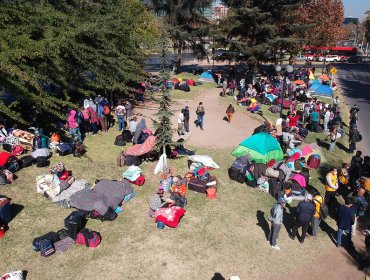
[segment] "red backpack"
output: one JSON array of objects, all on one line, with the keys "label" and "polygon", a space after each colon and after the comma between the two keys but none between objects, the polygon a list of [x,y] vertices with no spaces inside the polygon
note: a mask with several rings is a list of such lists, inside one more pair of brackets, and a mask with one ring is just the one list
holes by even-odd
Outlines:
[{"label": "red backpack", "polygon": [[138,186],[140,186],[144,185],[145,181],[145,177],[142,175],[141,175],[134,181],[129,181],[132,183]]},{"label": "red backpack", "polygon": [[100,243],[101,241],[101,237],[99,233],[95,231],[90,231],[89,229],[83,228],[77,235],[76,240],[76,244],[82,245],[86,245],[86,247],[90,247],[93,248],[97,247]]},{"label": "red backpack", "polygon": [[12,151],[12,155],[14,156],[18,156],[22,154],[23,154],[24,150],[24,148],[20,145],[15,145],[14,147],[13,145]]},{"label": "red backpack", "polygon": [[110,109],[108,105],[105,105],[103,108],[103,112],[105,115],[109,115],[110,113]]}]

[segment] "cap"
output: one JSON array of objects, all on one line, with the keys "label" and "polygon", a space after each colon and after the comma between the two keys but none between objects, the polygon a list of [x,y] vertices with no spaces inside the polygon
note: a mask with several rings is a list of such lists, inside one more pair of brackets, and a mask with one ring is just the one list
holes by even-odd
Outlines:
[{"label": "cap", "polygon": [[306,193],[306,199],[311,201],[313,199],[312,195],[308,193],[307,195]]},{"label": "cap", "polygon": [[278,201],[279,205],[281,203],[286,203],[285,199],[281,197],[279,199],[278,197]]}]

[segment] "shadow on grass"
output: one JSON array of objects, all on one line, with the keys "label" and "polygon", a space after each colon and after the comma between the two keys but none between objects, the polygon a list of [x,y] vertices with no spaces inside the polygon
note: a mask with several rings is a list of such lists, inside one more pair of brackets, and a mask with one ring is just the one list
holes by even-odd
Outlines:
[{"label": "shadow on grass", "polygon": [[320,223],[320,227],[323,232],[325,232],[333,243],[335,246],[336,244],[336,238],[337,232],[324,221],[326,220],[322,220]]},{"label": "shadow on grass", "polygon": [[319,138],[316,138],[316,143],[317,141],[318,146],[324,148],[328,150],[330,146],[330,144],[326,142],[325,142]]},{"label": "shadow on grass", "polygon": [[24,208],[24,206],[19,204],[15,204],[13,202],[10,206],[10,211],[12,214],[11,220],[8,222],[11,222]]},{"label": "shadow on grass", "polygon": [[264,216],[264,212],[258,210],[256,214],[258,222],[256,225],[260,227],[261,227],[264,232],[266,240],[268,240],[270,228],[269,230],[269,224],[265,218]]},{"label": "shadow on grass", "polygon": [[349,151],[350,150],[341,143],[337,142],[336,144],[338,148],[346,152],[347,154]]},{"label": "shadow on grass", "polygon": [[284,211],[283,222],[284,225],[289,236],[292,232],[292,229],[294,222],[295,219],[294,218],[295,208],[293,208],[288,204],[286,204],[286,208],[289,209],[289,213],[288,211]]}]

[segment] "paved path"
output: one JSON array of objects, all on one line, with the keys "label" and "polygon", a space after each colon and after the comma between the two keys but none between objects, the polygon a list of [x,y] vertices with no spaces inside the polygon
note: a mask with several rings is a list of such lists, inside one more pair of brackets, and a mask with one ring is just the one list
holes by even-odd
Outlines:
[{"label": "paved path", "polygon": [[337,78],[342,90],[348,108],[351,108],[355,103],[360,107],[358,128],[363,137],[363,140],[357,144],[358,148],[363,152],[363,155],[370,155],[370,82],[370,65],[350,64],[337,64],[338,72]]},{"label": "paved path", "polygon": [[[172,118],[173,128],[177,130],[177,121],[179,110],[189,105],[190,110],[190,130],[191,134],[187,141],[187,144],[197,147],[205,147],[220,148],[235,147],[243,140],[251,135],[256,127],[260,125],[260,123],[249,116],[247,112],[235,112],[231,125],[224,120],[227,104],[224,104],[219,96],[220,89],[214,88],[197,95],[194,100],[181,100],[176,102],[171,109],[174,110],[174,115]],[[203,131],[196,127],[194,123],[196,117],[195,112],[198,105],[202,101],[205,108],[204,130]],[[147,103],[144,105],[137,109],[145,118],[152,118],[158,107],[156,104]]]}]

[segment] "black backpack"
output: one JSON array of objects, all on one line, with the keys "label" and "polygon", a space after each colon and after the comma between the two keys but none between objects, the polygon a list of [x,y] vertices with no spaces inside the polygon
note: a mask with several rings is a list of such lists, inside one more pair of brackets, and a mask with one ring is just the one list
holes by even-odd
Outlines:
[{"label": "black backpack", "polygon": [[132,131],[126,130],[125,129],[122,133],[123,140],[126,142],[131,142],[133,137],[133,136],[131,132]]},{"label": "black backpack", "polygon": [[44,167],[48,166],[48,162],[47,157],[44,156],[40,156],[36,158],[36,166],[39,167]]},{"label": "black backpack", "polygon": [[131,165],[139,166],[142,162],[142,158],[139,156],[126,155],[125,161],[125,165],[128,166],[133,166]]},{"label": "black backpack", "polygon": [[124,135],[118,135],[115,139],[114,145],[121,146],[125,146],[126,144],[125,140],[123,136]]},{"label": "black backpack", "polygon": [[137,144],[143,144],[149,136],[149,134],[144,132],[141,132],[140,136],[138,137]]},{"label": "black backpack", "polygon": [[35,163],[36,159],[30,155],[26,155],[19,159],[19,161],[18,161],[21,167],[23,168],[33,165]]}]

